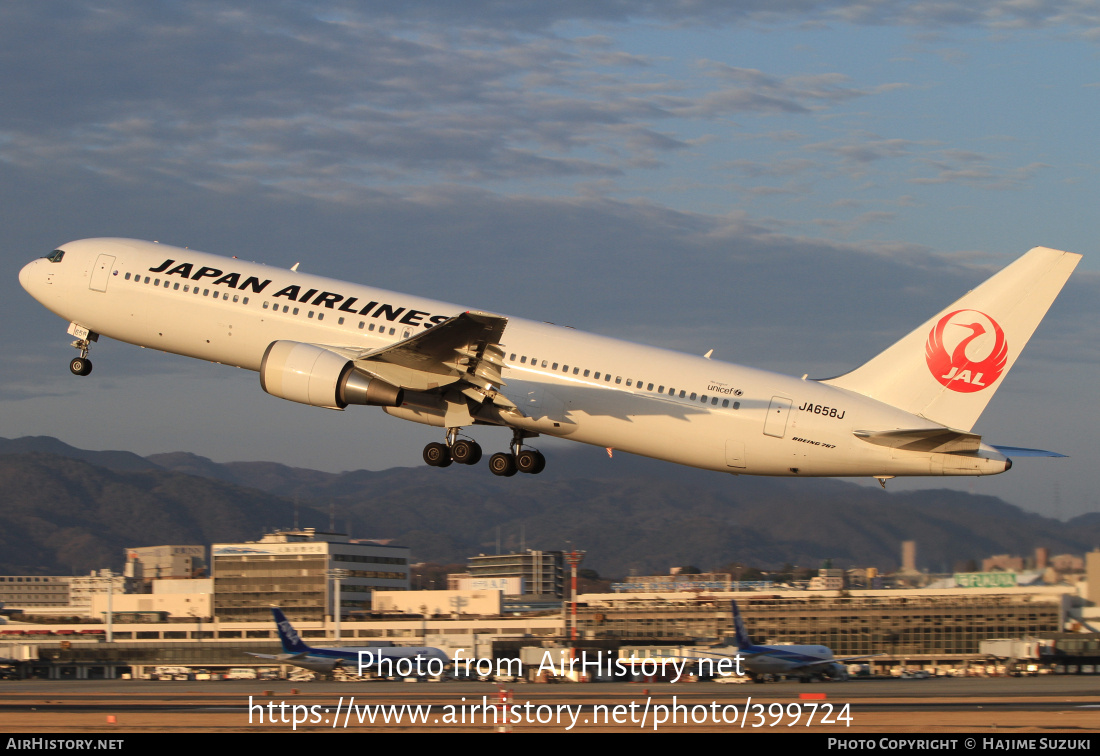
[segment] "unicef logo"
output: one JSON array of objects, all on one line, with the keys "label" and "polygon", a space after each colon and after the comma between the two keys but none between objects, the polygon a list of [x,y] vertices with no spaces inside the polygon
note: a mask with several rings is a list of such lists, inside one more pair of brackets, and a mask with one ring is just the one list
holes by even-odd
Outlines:
[{"label": "unicef logo", "polygon": [[1004,370],[1008,353],[1007,343],[1003,330],[995,320],[980,311],[964,309],[952,312],[940,319],[929,335],[926,345],[926,362],[934,378],[945,387],[960,393],[971,393],[985,389],[996,381]]}]

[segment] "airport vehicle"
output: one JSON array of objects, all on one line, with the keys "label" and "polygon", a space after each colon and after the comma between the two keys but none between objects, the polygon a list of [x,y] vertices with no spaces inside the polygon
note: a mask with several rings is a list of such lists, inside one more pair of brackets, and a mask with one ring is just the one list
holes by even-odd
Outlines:
[{"label": "airport vehicle", "polygon": [[20,283],[35,299],[68,321],[79,354],[69,365],[74,375],[90,374],[89,348],[102,335],[133,344],[257,371],[263,390],[277,397],[338,411],[352,404],[379,406],[395,417],[445,429],[445,440],[427,444],[422,456],[429,465],[476,464],[482,457],[480,444],[460,434],[474,424],[506,427],[512,434],[509,451],[492,454],[488,467],[499,476],[541,472],[546,458],[527,441],[542,434],[727,473],[784,476],[872,476],[883,482],[897,475],[989,475],[1011,468],[1010,455],[1062,455],[986,444],[972,428],[1081,257],[1038,246],[862,366],[846,374],[823,380],[791,377],[694,356],[306,274],[159,244],[127,239],[87,239],[68,243],[20,270]]},{"label": "airport vehicle", "polygon": [[820,645],[757,645],[752,643],[735,600],[731,600],[731,609],[734,623],[735,635],[732,644],[713,648],[701,656],[712,658],[729,658],[739,654],[742,658],[742,668],[755,683],[781,676],[796,677],[804,684],[816,679],[844,680],[848,678],[848,664],[857,660],[871,658],[875,655],[840,658],[835,658],[830,648]]},{"label": "airport vehicle", "polygon": [[436,675],[442,674],[444,666],[451,663],[450,657],[440,649],[432,647],[402,647],[390,645],[374,645],[361,647],[314,648],[304,643],[281,609],[273,606],[272,610],[283,652],[278,655],[248,654],[255,657],[293,665],[315,672],[330,674],[337,667],[359,674],[371,673],[381,677],[398,676],[402,677]]}]

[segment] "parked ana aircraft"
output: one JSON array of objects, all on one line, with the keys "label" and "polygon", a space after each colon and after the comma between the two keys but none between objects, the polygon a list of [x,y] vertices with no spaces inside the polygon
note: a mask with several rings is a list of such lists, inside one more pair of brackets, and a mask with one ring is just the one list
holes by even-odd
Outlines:
[{"label": "parked ana aircraft", "polygon": [[304,643],[292,625],[279,608],[272,607],[273,614],[284,653],[279,655],[248,654],[255,657],[293,665],[324,674],[330,673],[338,666],[357,673],[371,671],[383,677],[441,675],[445,666],[452,661],[441,649],[430,647],[375,646],[361,647],[313,648]]},{"label": "parked ana aircraft", "polygon": [[[761,682],[765,676],[779,676],[798,677],[804,684],[816,678],[847,679],[846,663],[872,657],[868,655],[836,659],[829,647],[818,645],[805,646],[797,645],[781,645],[765,646],[753,644],[746,629],[736,601],[731,601],[735,631],[734,643],[714,650],[705,656],[719,658],[729,658],[737,654],[743,658],[742,667],[755,682]],[[720,648],[730,648],[730,653],[722,653]]]},{"label": "parked ana aircraft", "polygon": [[497,476],[541,472],[546,460],[525,442],[541,433],[711,470],[740,474],[791,476],[873,476],[883,481],[896,475],[987,475],[1010,469],[1009,455],[1038,452],[986,445],[971,429],[1081,257],[1043,247],[1032,250],[860,368],[824,381],[794,378],[697,357],[314,276],[154,243],[123,239],[90,239],[68,243],[21,269],[20,282],[33,297],[67,321],[80,355],[69,364],[74,375],[89,374],[88,348],[101,334],[137,345],[259,371],[261,387],[273,396],[341,411],[349,404],[377,405],[392,416],[446,429],[445,443],[429,443],[422,456],[429,465],[476,464],[482,455],[478,443],[459,436],[471,424],[500,425],[513,431],[509,452],[493,454],[488,465]]}]

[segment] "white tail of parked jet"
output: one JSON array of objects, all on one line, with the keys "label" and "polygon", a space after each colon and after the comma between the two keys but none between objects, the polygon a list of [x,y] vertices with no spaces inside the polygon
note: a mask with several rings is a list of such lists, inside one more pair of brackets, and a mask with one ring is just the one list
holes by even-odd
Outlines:
[{"label": "white tail of parked jet", "polygon": [[859,393],[948,427],[969,432],[1081,259],[1080,255],[1037,246],[1022,257],[944,309],[889,348],[854,371],[822,382]]}]

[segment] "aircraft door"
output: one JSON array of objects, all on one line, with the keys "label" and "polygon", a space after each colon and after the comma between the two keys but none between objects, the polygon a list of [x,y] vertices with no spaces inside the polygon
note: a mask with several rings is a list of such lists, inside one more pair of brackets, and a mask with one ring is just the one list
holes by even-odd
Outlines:
[{"label": "aircraft door", "polygon": [[743,469],[747,466],[745,458],[745,445],[743,440],[737,439],[727,439],[725,451],[726,463],[728,467],[738,468]]},{"label": "aircraft door", "polygon": [[104,254],[100,254],[93,268],[89,286],[91,290],[105,292],[113,267],[115,256]]},{"label": "aircraft door", "polygon": [[792,400],[782,397],[776,396],[772,398],[763,430],[764,434],[779,438],[784,438],[789,411],[792,405]]}]

